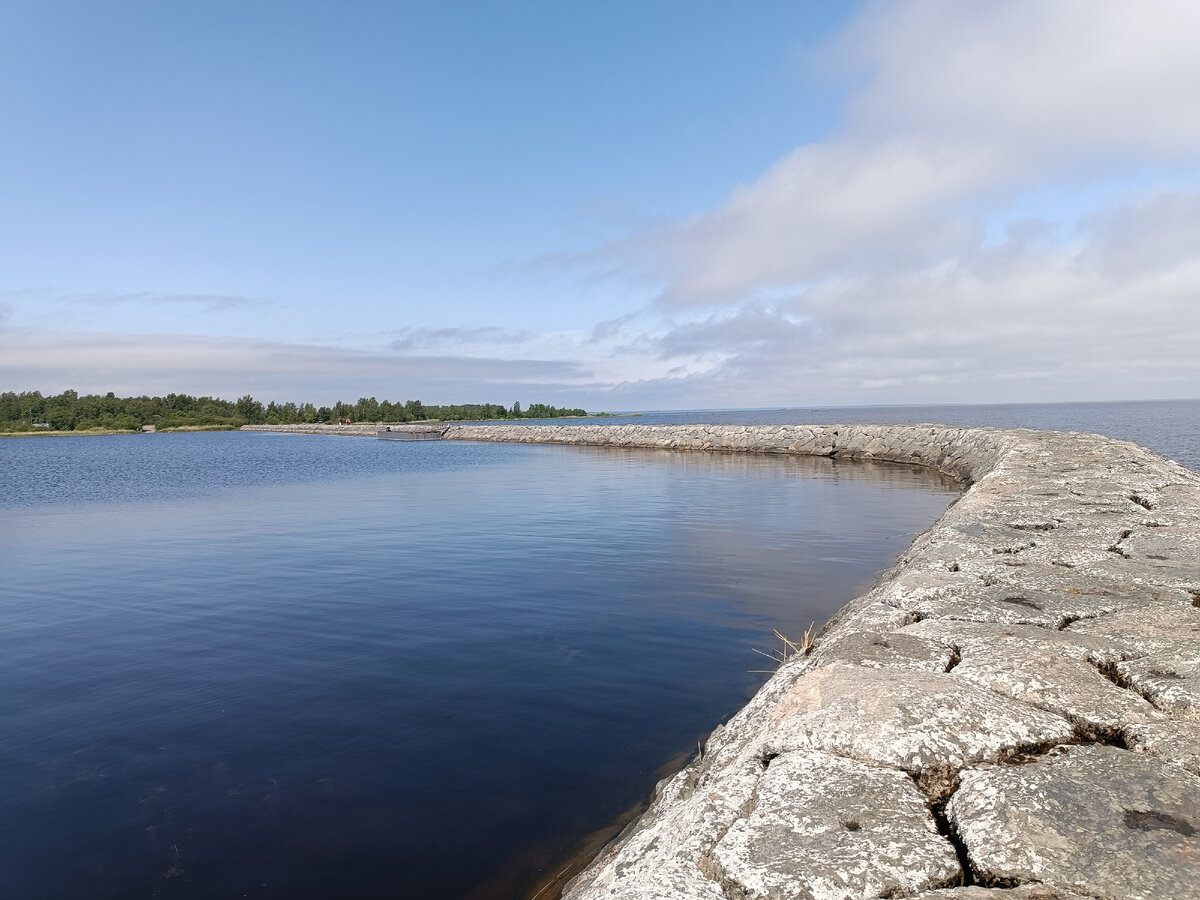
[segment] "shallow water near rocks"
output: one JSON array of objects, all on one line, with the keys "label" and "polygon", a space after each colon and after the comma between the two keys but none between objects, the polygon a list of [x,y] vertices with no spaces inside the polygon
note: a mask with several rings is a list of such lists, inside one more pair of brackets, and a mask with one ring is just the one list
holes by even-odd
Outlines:
[{"label": "shallow water near rocks", "polygon": [[773,649],[772,627],[796,635],[862,591],[958,495],[956,486],[927,471],[906,467],[739,455],[228,433],[0,441],[0,542],[6,579],[0,610],[0,866],[3,896],[518,897],[584,835],[606,825],[649,793],[658,768],[677,758],[744,703],[771,667],[753,648]]}]

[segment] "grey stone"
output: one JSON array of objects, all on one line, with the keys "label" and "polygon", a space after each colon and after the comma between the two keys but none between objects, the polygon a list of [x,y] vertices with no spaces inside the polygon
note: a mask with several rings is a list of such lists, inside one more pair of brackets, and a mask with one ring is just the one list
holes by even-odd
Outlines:
[{"label": "grey stone", "polygon": [[795,752],[776,757],[758,783],[752,812],[732,825],[712,854],[713,874],[729,896],[758,900],[836,900],[840,898],[898,896],[925,888],[960,883],[962,874],[954,848],[939,832],[922,796],[904,772],[872,766],[818,752]]},{"label": "grey stone", "polygon": [[1129,749],[1149,754],[1174,763],[1196,775],[1200,775],[1200,720],[1182,721],[1165,718],[1159,721],[1129,724],[1123,731],[1123,736]]},{"label": "grey stone", "polygon": [[811,656],[812,664],[817,667],[836,662],[873,668],[896,668],[940,672],[945,672],[955,656],[952,648],[918,636],[896,632],[870,631],[853,631],[833,636],[820,643]]},{"label": "grey stone", "polygon": [[914,900],[1087,900],[1083,896],[1063,889],[1041,884],[1024,885],[1009,889],[972,886],[933,890],[915,895]]},{"label": "grey stone", "polygon": [[[1123,648],[1125,659],[1162,652],[1170,652],[1187,647],[1200,647],[1200,610],[1183,602],[1156,602],[1148,597],[1139,608],[1132,608],[1094,619],[1077,622],[1071,626],[1072,631],[1082,634],[1107,638],[1113,645]],[[1200,571],[1200,559],[1195,566]]]},{"label": "grey stone", "polygon": [[1159,760],[1104,745],[1060,748],[1024,766],[982,766],[962,773],[961,786],[948,805],[947,813],[967,851],[970,864],[978,880],[1003,883],[1042,882],[1101,898],[1145,898],[1149,900],[1193,900],[1197,895],[1197,878],[1200,861],[1200,779]]},{"label": "grey stone", "polygon": [[961,651],[961,662],[954,670],[955,675],[996,692],[1063,716],[1089,735],[1119,733],[1128,723],[1152,721],[1162,716],[1147,701],[1133,692],[1121,688],[1102,675],[1096,666],[1085,658],[1067,653],[1058,648],[1030,646],[1028,642],[997,636],[989,646],[975,644]]},{"label": "grey stone", "polygon": [[867,669],[834,664],[815,670],[796,682],[777,704],[764,744],[764,754],[783,753],[798,749],[817,749],[904,770],[917,777],[934,795],[949,789],[958,770],[979,761],[1000,759],[1023,751],[1071,739],[1074,729],[1065,718],[1012,700],[945,673]]},{"label": "grey stone", "polygon": [[1200,643],[1193,642],[1178,649],[1158,652],[1142,657],[1117,663],[1115,668],[1119,675],[1129,682],[1130,686],[1158,709],[1182,718],[1200,719]]}]

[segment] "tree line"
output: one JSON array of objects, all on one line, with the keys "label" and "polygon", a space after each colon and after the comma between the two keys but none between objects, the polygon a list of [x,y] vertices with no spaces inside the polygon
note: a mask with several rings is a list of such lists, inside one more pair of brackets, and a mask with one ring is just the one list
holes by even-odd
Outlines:
[{"label": "tree line", "polygon": [[246,394],[235,401],[173,393],[163,397],[116,397],[114,393],[81,395],[72,389],[57,395],[44,396],[39,392],[0,392],[0,433],[44,430],[75,431],[96,429],[137,431],[150,424],[157,429],[182,428],[235,428],[247,424],[306,424],[354,421],[397,423],[432,420],[451,421],[471,421],[520,418],[535,419],[589,415],[584,409],[570,409],[535,403],[526,408],[515,402],[510,409],[498,404],[428,405],[418,400],[395,402],[368,397],[351,404],[339,401],[331,406],[317,406],[311,403],[263,403]]}]

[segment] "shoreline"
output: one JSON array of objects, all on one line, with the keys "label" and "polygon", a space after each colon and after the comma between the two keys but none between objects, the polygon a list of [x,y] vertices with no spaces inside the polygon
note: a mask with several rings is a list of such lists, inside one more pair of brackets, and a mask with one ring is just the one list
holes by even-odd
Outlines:
[{"label": "shoreline", "polygon": [[835,613],[810,650],[785,662],[743,709],[713,732],[700,757],[658,785],[651,806],[565,887],[566,900],[890,897],[1033,899],[1133,896],[1191,898],[1200,864],[1200,475],[1135,444],[1087,434],[938,426],[489,426],[450,426],[443,439],[817,455],[925,465],[960,480],[967,490],[866,592]]}]

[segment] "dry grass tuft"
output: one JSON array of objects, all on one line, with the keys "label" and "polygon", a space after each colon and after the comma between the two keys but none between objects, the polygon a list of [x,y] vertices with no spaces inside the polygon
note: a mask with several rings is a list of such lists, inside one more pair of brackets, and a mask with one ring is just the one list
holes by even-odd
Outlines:
[{"label": "dry grass tuft", "polygon": [[[800,641],[793,641],[777,629],[773,629],[774,634],[781,642],[781,649],[774,651],[764,651],[754,648],[756,652],[774,661],[778,667],[797,656],[806,656],[810,655],[814,646],[816,634],[815,621],[805,631]],[[772,670],[750,670],[756,672],[768,672]]]}]

